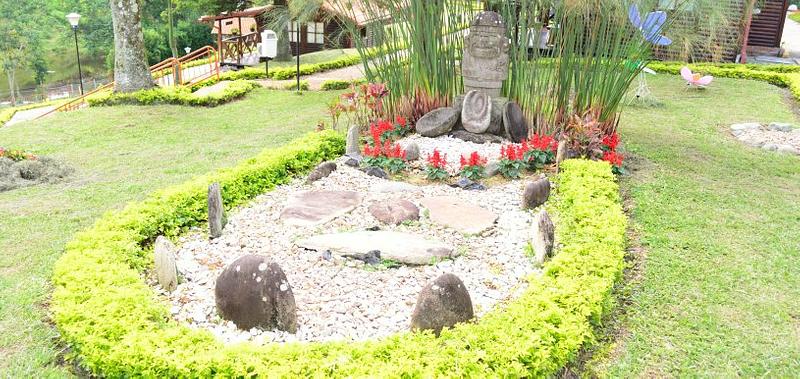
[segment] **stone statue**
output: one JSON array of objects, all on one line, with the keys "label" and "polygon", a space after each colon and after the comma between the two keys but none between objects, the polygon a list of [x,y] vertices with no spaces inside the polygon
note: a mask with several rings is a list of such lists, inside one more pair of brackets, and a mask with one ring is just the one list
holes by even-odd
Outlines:
[{"label": "stone statue", "polygon": [[493,98],[500,97],[500,92],[503,82],[508,76],[510,43],[506,33],[505,23],[498,13],[490,11],[485,11],[478,14],[470,26],[469,35],[465,38],[462,67],[462,73],[465,91],[477,90]]}]

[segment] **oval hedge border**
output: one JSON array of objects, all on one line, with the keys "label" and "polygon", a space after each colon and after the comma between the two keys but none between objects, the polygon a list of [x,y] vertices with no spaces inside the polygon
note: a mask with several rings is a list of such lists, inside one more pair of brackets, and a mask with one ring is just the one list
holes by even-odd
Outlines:
[{"label": "oval hedge border", "polygon": [[325,132],[311,134],[278,149],[269,150],[230,169],[224,169],[155,193],[144,201],[131,203],[122,210],[105,214],[92,228],[77,234],[57,263],[54,274],[53,317],[63,339],[70,347],[72,360],[93,375],[113,377],[253,377],[315,377],[324,376],[347,377],[387,376],[391,377],[546,376],[556,372],[573,358],[584,344],[594,339],[594,328],[610,304],[612,287],[623,271],[626,219],[620,205],[618,187],[607,163],[578,160],[564,161],[552,207],[558,220],[558,233],[561,243],[560,253],[545,266],[544,275],[531,277],[529,288],[518,298],[484,316],[479,322],[460,325],[436,338],[429,333],[404,332],[381,340],[353,343],[294,343],[259,346],[249,343],[226,345],[216,340],[209,331],[192,329],[170,319],[167,304],[143,281],[143,273],[153,256],[149,246],[158,234],[173,236],[205,220],[207,184],[220,181],[228,208],[239,205],[313,167],[317,162],[339,156],[345,148],[341,134]]}]

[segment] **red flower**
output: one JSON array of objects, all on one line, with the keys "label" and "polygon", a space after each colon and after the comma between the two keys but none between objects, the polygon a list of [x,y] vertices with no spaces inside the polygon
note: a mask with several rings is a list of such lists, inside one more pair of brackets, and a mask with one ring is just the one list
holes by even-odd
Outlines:
[{"label": "red flower", "polygon": [[619,167],[621,167],[623,163],[623,159],[624,159],[622,155],[616,152],[612,151],[606,151],[603,155],[602,160],[609,162],[612,166]]},{"label": "red flower", "polygon": [[460,158],[460,162],[461,168],[468,166],[482,166],[487,163],[487,159],[481,156],[480,156],[478,152],[473,152],[467,157],[462,155]]},{"label": "red flower", "polygon": [[557,151],[558,142],[551,136],[534,134],[529,141],[530,145],[534,150],[545,151],[549,150],[553,152]]},{"label": "red flower", "polygon": [[504,159],[512,161],[522,160],[527,150],[527,144],[509,144],[511,145],[502,146],[500,151],[501,159]]},{"label": "red flower", "polygon": [[602,141],[602,144],[606,146],[609,150],[614,151],[615,151],[619,143],[619,137],[617,133],[613,133],[605,136]]},{"label": "red flower", "polygon": [[404,117],[400,116],[396,116],[395,121],[396,123],[402,127],[406,127],[407,125],[407,121]]},{"label": "red flower", "polygon": [[445,168],[447,163],[446,158],[446,154],[441,154],[436,148],[432,154],[428,155],[427,160],[430,166],[434,168],[441,169]]}]

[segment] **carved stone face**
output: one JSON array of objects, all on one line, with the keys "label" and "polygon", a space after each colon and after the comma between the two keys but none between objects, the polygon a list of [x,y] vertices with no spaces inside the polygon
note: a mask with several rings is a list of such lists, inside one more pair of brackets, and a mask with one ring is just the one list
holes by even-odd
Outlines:
[{"label": "carved stone face", "polygon": [[462,74],[466,90],[476,89],[493,97],[499,96],[499,90],[502,86],[502,81],[508,77],[509,53],[510,44],[506,32],[505,25],[500,15],[494,12],[482,12],[476,17],[471,26],[469,35],[465,39],[462,66]]},{"label": "carved stone face", "polygon": [[467,38],[468,41],[467,48],[473,57],[485,59],[499,59],[501,54],[507,53],[508,49],[507,39],[503,36],[486,29],[478,29],[480,30],[471,31],[469,36]]}]

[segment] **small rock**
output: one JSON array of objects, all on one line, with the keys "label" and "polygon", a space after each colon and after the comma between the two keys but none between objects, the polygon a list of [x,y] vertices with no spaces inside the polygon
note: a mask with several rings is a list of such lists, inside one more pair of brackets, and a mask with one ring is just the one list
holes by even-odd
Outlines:
[{"label": "small rock", "polygon": [[369,167],[364,170],[364,171],[367,175],[372,176],[383,179],[389,179],[389,175],[381,168],[377,167]]},{"label": "small rock", "polygon": [[362,160],[363,160],[363,158],[360,154],[358,155],[348,155],[346,161],[345,160],[345,165],[355,168],[359,168]]},{"label": "small rock", "polygon": [[346,152],[345,154],[349,156],[360,155],[360,130],[358,126],[351,126],[348,130],[346,141]]},{"label": "small rock", "polygon": [[738,123],[740,124],[735,124],[730,127],[731,131],[735,134],[743,132],[747,130],[757,130],[761,128],[761,124],[757,123]]},{"label": "small rock", "polygon": [[492,102],[490,97],[486,94],[476,90],[468,92],[464,98],[461,115],[461,123],[465,130],[472,133],[481,134],[486,132],[490,125],[492,109]]},{"label": "small rock", "polygon": [[454,253],[453,248],[441,242],[428,240],[421,236],[406,233],[387,231],[359,231],[318,235],[298,241],[297,246],[308,250],[319,251],[328,251],[337,256],[348,256],[363,255],[373,251],[380,251],[380,257],[411,265],[424,265],[431,264],[435,260],[452,257]]},{"label": "small rock", "polygon": [[419,211],[418,207],[409,201],[398,199],[391,199],[389,200],[380,202],[376,202],[370,205],[369,210],[373,217],[386,224],[397,225],[407,221],[417,221],[419,218]]},{"label": "small rock", "polygon": [[431,330],[438,336],[443,328],[450,328],[457,324],[471,320],[475,316],[470,295],[462,281],[454,274],[446,273],[426,285],[419,294],[412,316],[411,325],[411,330]]},{"label": "small rock", "polygon": [[297,311],[294,296],[285,274],[277,263],[268,261],[266,257],[254,255],[245,255],[229,265],[217,279],[215,289],[216,307],[222,318],[234,322],[239,329],[246,330],[256,327],[267,329],[277,329],[293,333],[297,332]]},{"label": "small rock", "polygon": [[790,145],[786,145],[785,144],[781,145],[778,145],[776,151],[780,153],[783,153],[796,155],[800,155],[800,150]]},{"label": "small rock", "polygon": [[320,164],[309,174],[306,180],[306,184],[309,184],[326,177],[330,175],[331,173],[337,169],[336,163],[329,161]]},{"label": "small rock", "polygon": [[524,209],[533,209],[545,203],[549,197],[551,185],[548,178],[544,177],[537,180],[526,185],[523,194],[523,199],[522,204]]},{"label": "small rock", "polygon": [[365,263],[371,265],[377,265],[381,263],[381,252],[377,250],[372,250],[365,253],[357,253],[343,254],[342,257],[354,259]]},{"label": "small rock", "polygon": [[458,120],[460,115],[454,108],[448,107],[442,107],[434,110],[426,114],[418,120],[415,127],[418,134],[427,137],[437,137],[446,134],[451,130]]},{"label": "small rock", "polygon": [[471,142],[479,144],[494,143],[503,143],[507,140],[499,136],[491,134],[478,134],[469,132],[465,130],[457,130],[450,133],[450,136],[454,138],[460,139],[464,141]]},{"label": "small rock", "polygon": [[418,144],[412,142],[405,147],[406,156],[406,160],[409,161],[414,161],[419,159],[420,155],[420,150]]},{"label": "small rock", "polygon": [[535,217],[533,225],[534,229],[533,238],[531,242],[534,253],[534,263],[537,265],[542,265],[545,261],[545,260],[553,256],[554,238],[554,225],[546,210],[542,209]]},{"label": "small rock", "polygon": [[159,285],[168,292],[174,291],[177,287],[178,281],[175,254],[176,249],[172,242],[163,236],[158,236],[154,244],[154,257],[155,263],[154,267]]},{"label": "small rock", "polygon": [[476,190],[480,191],[487,190],[485,186],[479,183],[466,178],[462,178],[455,183],[451,185],[451,187],[458,188],[465,190]]},{"label": "small rock", "polygon": [[782,132],[791,132],[793,128],[793,124],[787,123],[773,122],[768,125],[768,130]]},{"label": "small rock", "polygon": [[220,237],[227,222],[219,183],[212,183],[208,188],[208,211],[209,233],[211,239]]},{"label": "small rock", "polygon": [[762,146],[763,149],[769,151],[777,151],[778,149],[778,145],[774,143],[767,143]]},{"label": "small rock", "polygon": [[495,161],[491,161],[486,165],[484,174],[485,174],[486,179],[487,178],[493,177],[499,174],[499,162]]}]

